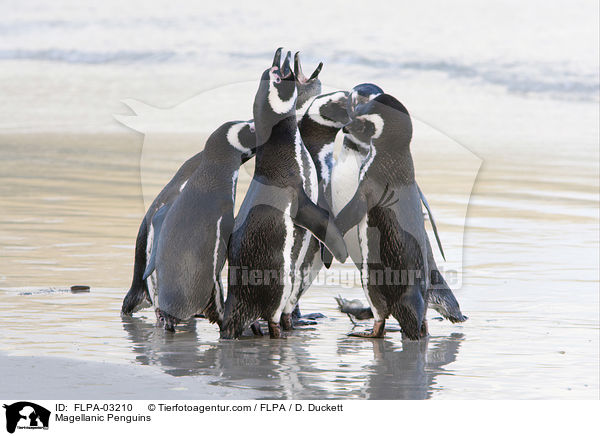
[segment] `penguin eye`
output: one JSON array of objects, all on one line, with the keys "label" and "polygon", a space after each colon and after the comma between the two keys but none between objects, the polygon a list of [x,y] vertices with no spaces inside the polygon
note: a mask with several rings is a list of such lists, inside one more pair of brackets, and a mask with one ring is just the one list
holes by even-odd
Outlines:
[{"label": "penguin eye", "polygon": [[253,124],[251,125],[249,125],[249,129],[251,133],[255,133],[255,128]]},{"label": "penguin eye", "polygon": [[281,74],[279,68],[275,66],[270,69],[269,74],[270,79],[276,84],[277,84],[281,83]]}]

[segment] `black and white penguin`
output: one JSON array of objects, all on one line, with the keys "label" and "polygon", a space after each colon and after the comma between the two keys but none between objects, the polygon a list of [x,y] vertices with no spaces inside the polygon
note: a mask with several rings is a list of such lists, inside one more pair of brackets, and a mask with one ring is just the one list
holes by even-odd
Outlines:
[{"label": "black and white penguin", "polygon": [[[202,161],[202,150],[185,162],[157,196],[146,213],[139,228],[136,240],[133,277],[131,286],[124,299],[121,311],[126,316],[144,308],[152,306],[152,295],[157,291],[154,284],[143,278],[145,270],[150,267],[149,274],[154,268],[154,264],[151,265],[153,241],[158,241],[163,220],[170,207],[183,190],[189,178]],[[306,78],[302,72],[299,53],[296,53],[294,63],[296,73],[296,84],[298,91],[298,102],[308,103],[321,92],[321,83],[318,76],[322,68],[322,63],[320,63],[310,77]],[[275,53],[273,64],[279,66],[281,61],[282,48],[278,48]],[[254,149],[242,158],[244,163],[254,156]],[[252,143],[241,143],[246,148],[254,147],[256,139],[252,138]]]},{"label": "black and white penguin", "polygon": [[[333,213],[338,214],[343,207],[351,200],[358,186],[358,174],[363,163],[369,154],[370,146],[349,133],[344,135],[343,145],[332,172],[332,200],[331,204]],[[453,323],[466,321],[467,317],[462,314],[457,300],[438,269],[433,256],[433,251],[428,243],[428,261],[431,281],[429,306]],[[380,87],[371,83],[364,83],[356,86],[351,90],[348,100],[348,114],[352,117],[357,106],[368,102],[384,92]],[[352,229],[344,237],[350,257],[357,263],[361,263],[358,239],[358,230]],[[428,214],[440,252],[444,258],[444,253],[433,214],[425,196],[419,187],[419,194]]]},{"label": "black and white penguin", "polygon": [[[158,239],[160,228],[168,210],[184,189],[189,179],[203,161],[203,151],[200,151],[184,163],[156,197],[148,209],[140,225],[136,240],[133,277],[131,286],[124,299],[122,306],[122,314],[129,315],[144,308],[152,306],[152,297],[149,288],[153,288],[152,295],[155,291],[154,286],[143,277],[151,258],[153,242]],[[243,162],[254,156],[255,136],[240,135],[243,147],[251,150],[245,155],[241,157]],[[238,122],[238,128],[242,131],[245,125],[252,134],[255,126],[246,122]],[[227,140],[224,136],[221,140]]]},{"label": "black and white penguin", "polygon": [[297,98],[296,107],[297,119],[301,119],[304,114],[316,96],[320,95],[322,87],[320,80],[318,77],[323,65],[321,61],[311,75],[308,79],[303,73],[298,52],[296,52],[294,58],[294,72],[296,80],[296,86],[298,94]]},{"label": "black and white penguin", "polygon": [[[347,109],[348,92],[338,91],[316,97],[310,105],[299,123],[300,134],[315,166],[319,188],[318,205],[330,211],[331,204],[331,173],[333,165],[333,159],[334,145],[336,136],[341,129],[349,120]],[[314,236],[310,242],[309,247],[304,258],[301,263],[300,271],[302,276],[302,283],[291,296],[282,314],[281,323],[284,330],[289,330],[293,327],[292,322],[292,313],[299,299],[317,276],[323,265],[321,257],[321,244]]]},{"label": "black and white penguin", "polygon": [[211,322],[221,323],[223,313],[223,291],[220,274],[226,258],[227,244],[233,228],[236,187],[239,169],[245,156],[250,155],[255,144],[255,136],[252,122],[228,122],[219,127],[208,139],[197,168],[187,181],[185,187],[166,212],[157,241],[153,245],[152,259],[144,274],[151,284],[149,291],[159,319],[167,330],[172,330],[177,322],[187,319],[198,313],[204,313]]},{"label": "black and white penguin", "polygon": [[238,338],[249,324],[260,318],[268,321],[270,336],[275,339],[281,336],[280,321],[281,315],[290,297],[301,282],[298,272],[300,262],[304,257],[312,235],[316,236],[339,260],[344,261],[347,256],[343,238],[327,211],[316,205],[318,194],[316,171],[310,171],[310,156],[303,143],[297,126],[296,113],[297,91],[294,74],[285,62],[281,69],[275,65],[263,73],[254,103],[254,114],[257,150],[254,175],[235,222],[235,227],[229,243],[228,258],[229,269],[227,297],[221,335],[223,339]]},{"label": "black and white penguin", "polygon": [[416,183],[410,145],[412,134],[412,123],[407,109],[391,95],[383,94],[357,107],[352,120],[343,130],[359,141],[372,146],[359,174],[359,185],[353,198],[341,211],[335,221],[343,234],[358,225],[361,262],[357,264],[361,272],[362,285],[375,317],[372,333],[351,333],[351,335],[367,337],[383,337],[386,318],[391,315],[397,319],[406,338],[416,340],[427,335],[426,315],[429,288],[428,247],[428,238],[425,230],[419,191]]},{"label": "black and white penguin", "polygon": [[[358,177],[360,169],[370,150],[370,145],[362,142],[347,132],[344,136],[342,146],[331,173],[331,203],[332,211],[336,216],[351,199],[355,193],[359,183]],[[379,95],[383,94],[383,89],[371,83],[366,83],[355,86],[350,92],[347,101],[347,115],[352,116],[356,107],[360,104],[366,103]],[[349,254],[355,263],[360,263],[360,251],[357,231],[353,231],[347,233],[344,238]]]}]

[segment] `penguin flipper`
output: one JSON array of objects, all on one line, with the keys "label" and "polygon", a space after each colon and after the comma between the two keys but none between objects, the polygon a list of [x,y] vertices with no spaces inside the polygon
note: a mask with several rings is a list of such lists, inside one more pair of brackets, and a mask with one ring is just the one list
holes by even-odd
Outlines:
[{"label": "penguin flipper", "polygon": [[441,254],[444,260],[446,260],[445,256],[437,228],[431,209],[425,196],[417,184],[417,187],[421,200],[427,211],[434,233]]},{"label": "penguin flipper", "polygon": [[152,227],[154,232],[153,241],[151,252],[151,256],[149,260],[143,275],[143,280],[145,280],[152,274],[155,269],[155,264],[159,238],[161,228],[165,217],[170,207],[164,204],[154,215],[151,222]]},{"label": "penguin flipper", "polygon": [[349,230],[357,225],[364,217],[367,213],[368,209],[368,204],[366,196],[364,192],[363,184],[361,183],[356,191],[355,195],[350,201],[340,212],[335,219],[335,223],[344,236]]},{"label": "penguin flipper", "polygon": [[[330,217],[334,216],[333,212],[332,212],[328,201],[325,192],[323,181],[321,181],[318,186],[318,197],[317,206],[318,206],[327,211]],[[322,262],[326,269],[329,269],[331,265],[333,260],[333,256],[332,254],[323,243],[320,243],[320,253]]]},{"label": "penguin flipper", "polygon": [[344,263],[348,255],[343,236],[335,224],[334,221],[326,210],[318,206],[308,197],[303,189],[300,189],[297,198],[297,207],[291,217],[295,224],[308,230],[322,243],[326,246],[339,261]]},{"label": "penguin flipper", "polygon": [[453,323],[464,322],[469,318],[462,313],[458,302],[452,291],[441,274],[436,267],[431,272],[430,279],[431,283],[429,291],[428,306],[435,310],[446,319]]},{"label": "penguin flipper", "polygon": [[333,260],[333,256],[323,243],[320,243],[320,253],[322,262],[326,269],[329,269],[331,265]]}]

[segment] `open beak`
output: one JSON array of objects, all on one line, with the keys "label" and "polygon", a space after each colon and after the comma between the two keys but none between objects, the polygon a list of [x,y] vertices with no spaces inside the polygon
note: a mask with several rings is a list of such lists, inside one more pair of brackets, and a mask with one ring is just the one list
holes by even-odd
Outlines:
[{"label": "open beak", "polygon": [[282,66],[281,71],[283,78],[287,78],[288,77],[292,74],[291,65],[291,51],[288,51]]},{"label": "open beak", "polygon": [[275,66],[279,68],[280,67],[281,55],[283,49],[284,48],[280,47],[276,50],[273,61],[272,66],[275,67]]},{"label": "open beak", "polygon": [[296,52],[294,58],[294,71],[296,78],[299,83],[306,83],[312,80],[317,78],[324,64],[321,62],[309,78],[306,78],[302,70],[299,56],[299,52]]}]

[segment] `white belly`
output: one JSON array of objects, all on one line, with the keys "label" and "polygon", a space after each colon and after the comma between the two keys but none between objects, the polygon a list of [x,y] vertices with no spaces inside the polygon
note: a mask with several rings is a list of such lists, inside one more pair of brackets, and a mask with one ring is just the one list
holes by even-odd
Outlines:
[{"label": "white belly", "polygon": [[[332,199],[332,211],[337,216],[342,209],[346,206],[353,197],[359,185],[359,173],[362,162],[362,158],[360,154],[352,150],[343,147],[341,152],[332,171],[331,181]],[[354,228],[347,232],[344,238],[351,259],[356,263],[360,263],[362,259],[358,239],[358,229]]]}]

